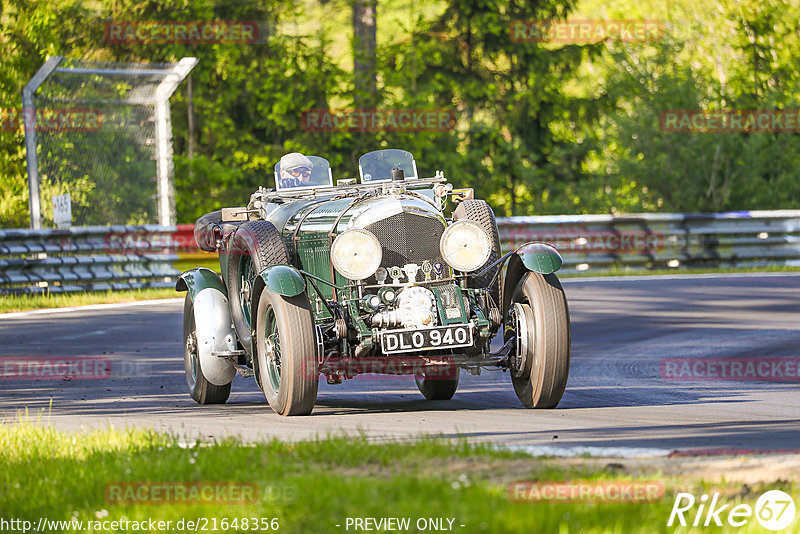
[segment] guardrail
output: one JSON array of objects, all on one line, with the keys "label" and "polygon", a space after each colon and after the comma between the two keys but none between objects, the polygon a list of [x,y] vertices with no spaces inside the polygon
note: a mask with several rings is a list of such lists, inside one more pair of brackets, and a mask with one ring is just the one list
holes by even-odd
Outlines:
[{"label": "guardrail", "polygon": [[172,252],[174,227],[150,225],[81,227],[45,230],[13,229],[0,229],[0,293],[61,293],[66,292],[168,287],[172,286],[178,273],[171,265],[179,257]]},{"label": "guardrail", "polygon": [[[656,268],[719,267],[763,267],[771,265],[800,266],[800,210],[750,211],[710,214],[658,214],[542,216],[497,218],[502,248],[507,251],[527,241],[551,242],[565,258],[563,272],[600,272],[615,268],[645,271]],[[85,227],[52,230],[0,229],[0,293],[60,292],[94,290],[170,287],[179,273],[171,264],[179,258],[174,252],[200,252],[193,238],[193,224],[168,227],[151,225],[131,226]]]},{"label": "guardrail", "polygon": [[198,247],[194,235],[194,224],[178,224],[175,231],[172,235],[172,246],[174,251],[181,252],[202,252]]},{"label": "guardrail", "polygon": [[644,270],[658,268],[717,267],[763,267],[771,265],[800,266],[800,210],[780,210],[776,211],[750,211],[704,214],[680,214],[582,215],[497,218],[502,248],[509,250],[527,241],[544,241],[553,244],[564,257],[564,272],[604,271],[613,268]]}]

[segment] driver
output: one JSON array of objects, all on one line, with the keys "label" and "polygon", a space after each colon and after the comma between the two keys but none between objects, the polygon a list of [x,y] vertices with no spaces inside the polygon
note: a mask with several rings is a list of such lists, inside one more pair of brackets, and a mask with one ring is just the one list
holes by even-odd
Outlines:
[{"label": "driver", "polygon": [[310,180],[313,164],[309,158],[298,152],[283,155],[279,163],[280,173],[280,188],[290,188],[311,185]]}]

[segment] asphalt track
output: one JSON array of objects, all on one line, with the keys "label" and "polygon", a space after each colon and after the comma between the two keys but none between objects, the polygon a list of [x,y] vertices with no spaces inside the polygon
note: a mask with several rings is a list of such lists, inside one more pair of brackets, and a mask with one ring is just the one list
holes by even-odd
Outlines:
[{"label": "asphalt track", "polygon": [[757,363],[800,359],[800,274],[778,273],[771,275],[656,277],[568,280],[564,283],[571,309],[573,342],[572,361],[568,388],[557,410],[528,411],[519,404],[506,373],[485,371],[480,377],[462,373],[460,387],[452,401],[424,401],[411,378],[365,375],[336,386],[323,384],[312,416],[285,418],[273,414],[252,379],[235,378],[229,403],[219,406],[199,406],[189,398],[184,379],[180,334],[182,304],[175,300],[121,307],[0,316],[0,361],[46,357],[65,359],[92,355],[112,360],[111,377],[92,380],[0,379],[0,420],[13,420],[26,408],[31,419],[42,417],[61,429],[141,425],[172,432],[188,439],[237,435],[246,439],[265,438],[302,439],[341,433],[362,433],[375,440],[430,434],[532,448],[536,451],[565,453],[585,451],[618,455],[688,451],[713,452],[722,449],[773,451],[800,448],[800,383],[796,376],[751,380],[664,379],[662,365],[666,359],[685,358],[705,363],[713,359]]}]

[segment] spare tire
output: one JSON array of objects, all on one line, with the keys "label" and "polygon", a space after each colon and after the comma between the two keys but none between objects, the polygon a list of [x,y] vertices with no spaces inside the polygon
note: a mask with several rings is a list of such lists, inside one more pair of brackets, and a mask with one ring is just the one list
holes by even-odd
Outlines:
[{"label": "spare tire", "polygon": [[[499,259],[501,254],[499,235],[495,218],[493,211],[484,200],[467,200],[461,202],[453,212],[453,220],[470,220],[480,225],[489,234],[492,245],[491,252],[486,262],[478,271],[493,263]],[[488,286],[497,272],[498,268],[494,268],[478,277],[468,277],[468,285],[472,288],[483,288]],[[500,285],[499,275],[488,291],[495,302],[499,303]]]},{"label": "spare tire", "polygon": [[200,249],[207,252],[215,252],[217,237],[215,229],[220,227],[222,222],[221,209],[202,216],[196,221],[194,231],[194,237],[197,244]]},{"label": "spare tire", "polygon": [[240,343],[248,354],[252,354],[252,294],[256,277],[263,269],[272,265],[289,263],[287,252],[279,231],[268,221],[259,220],[243,222],[230,238],[228,249],[227,287],[232,320]]}]

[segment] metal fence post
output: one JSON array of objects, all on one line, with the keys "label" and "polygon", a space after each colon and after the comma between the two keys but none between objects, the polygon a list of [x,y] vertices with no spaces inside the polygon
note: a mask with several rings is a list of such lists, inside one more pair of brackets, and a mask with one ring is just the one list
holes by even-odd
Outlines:
[{"label": "metal fence post", "polygon": [[196,65],[198,61],[196,58],[183,58],[174,67],[172,73],[163,80],[156,91],[155,115],[156,155],[158,195],[158,216],[159,224],[167,226],[175,225],[176,217],[174,201],[174,170],[172,152],[172,142],[169,99],[178,86]]},{"label": "metal fence post", "polygon": [[41,207],[37,153],[36,126],[34,95],[37,90],[57,67],[62,60],[63,56],[54,56],[47,60],[44,64],[24,87],[22,95],[23,109],[23,120],[25,136],[26,157],[29,191],[29,205],[30,225],[32,229],[41,229]]}]

